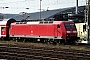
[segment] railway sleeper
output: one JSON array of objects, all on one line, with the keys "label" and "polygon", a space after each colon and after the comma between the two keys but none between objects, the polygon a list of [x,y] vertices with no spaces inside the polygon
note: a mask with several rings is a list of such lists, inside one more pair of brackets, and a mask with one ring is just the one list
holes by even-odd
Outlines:
[{"label": "railway sleeper", "polygon": [[25,60],[33,60],[33,58],[25,58]]},{"label": "railway sleeper", "polygon": [[67,57],[62,56],[61,54],[58,58],[59,59],[66,59]]},{"label": "railway sleeper", "polygon": [[42,51],[49,52],[54,52],[54,50],[50,49],[46,49],[48,50],[44,50]]},{"label": "railway sleeper", "polygon": [[39,59],[31,59],[34,60],[41,60]]},{"label": "railway sleeper", "polygon": [[17,54],[17,57],[24,58],[26,57],[26,54]]},{"label": "railway sleeper", "polygon": [[72,49],[65,49],[62,51],[69,53],[74,53],[75,52],[76,54],[76,51]]},{"label": "railway sleeper", "polygon": [[73,59],[74,56],[72,55],[67,55],[63,56],[66,57],[68,59]]},{"label": "railway sleeper", "polygon": [[30,51],[30,48],[19,48],[19,50],[24,51]]},{"label": "railway sleeper", "polygon": [[0,43],[0,47],[3,46],[7,46],[7,44]]},{"label": "railway sleeper", "polygon": [[8,50],[8,52],[12,53],[16,53],[18,51],[14,50]]},{"label": "railway sleeper", "polygon": [[66,56],[62,54],[61,55],[57,55],[57,58],[62,59],[67,59],[67,56]]},{"label": "railway sleeper", "polygon": [[88,58],[89,57],[90,59],[90,56],[88,56],[84,55],[84,57]]},{"label": "railway sleeper", "polygon": [[5,58],[3,59],[10,57],[7,55],[0,55],[0,58]]},{"label": "railway sleeper", "polygon": [[55,51],[51,50],[43,50],[41,53],[41,54],[45,53],[46,54],[51,54]]},{"label": "railway sleeper", "polygon": [[90,57],[90,54],[84,54],[84,56]]},{"label": "railway sleeper", "polygon": [[11,49],[8,48],[8,52],[13,53],[15,53],[19,50],[17,49],[13,49],[9,48]]},{"label": "railway sleeper", "polygon": [[50,57],[42,57],[42,60],[50,60]]},{"label": "railway sleeper", "polygon": [[90,54],[90,50],[88,51],[84,51],[85,54]]},{"label": "railway sleeper", "polygon": [[25,58],[23,57],[17,57],[17,60],[25,60]]},{"label": "railway sleeper", "polygon": [[36,51],[28,51],[28,54],[36,53],[40,53],[42,52]]},{"label": "railway sleeper", "polygon": [[[56,53],[54,57],[61,58],[59,59],[63,58],[63,55],[61,54],[57,54],[56,56]],[[51,57],[52,57],[52,56],[51,55]]]},{"label": "railway sleeper", "polygon": [[73,55],[73,52],[65,52],[66,54]]},{"label": "railway sleeper", "polygon": [[26,55],[25,58],[29,58],[27,59],[32,58],[33,60],[34,56],[35,55]]},{"label": "railway sleeper", "polygon": [[63,55],[61,56],[66,56],[68,54],[62,53],[55,56]]},{"label": "railway sleeper", "polygon": [[36,53],[33,55],[37,56],[41,56],[41,54],[40,53]]},{"label": "railway sleeper", "polygon": [[15,53],[22,54],[28,54],[28,51],[21,51],[21,50]]},{"label": "railway sleeper", "polygon": [[40,53],[42,52],[42,51],[30,50],[32,51],[27,51],[31,53],[33,52]]},{"label": "railway sleeper", "polygon": [[5,46],[1,47],[0,48],[0,52],[3,51],[1,52],[8,51],[7,47],[3,47]]},{"label": "railway sleeper", "polygon": [[83,60],[90,60],[90,57],[83,57]]},{"label": "railway sleeper", "polygon": [[74,56],[73,53],[72,53],[67,52],[62,55],[68,56],[72,56],[70,57]]},{"label": "railway sleeper", "polygon": [[64,54],[66,52],[62,51],[55,51],[52,53],[57,54]]},{"label": "railway sleeper", "polygon": [[4,55],[2,56],[7,55],[8,55],[8,52],[0,52],[0,55]]},{"label": "railway sleeper", "polygon": [[19,49],[19,47],[17,47],[9,46],[8,49]]},{"label": "railway sleeper", "polygon": [[42,56],[34,56],[34,59],[40,59],[41,60],[42,58]]},{"label": "railway sleeper", "polygon": [[75,53],[74,51],[73,55],[76,56],[83,56],[84,58],[85,54],[83,53]]},{"label": "railway sleeper", "polygon": [[7,48],[9,46],[5,45],[1,45],[3,46],[0,46],[0,48]]},{"label": "railway sleeper", "polygon": [[44,50],[42,49],[32,49],[33,51],[38,52],[42,52]]},{"label": "railway sleeper", "polygon": [[60,60],[57,58],[50,58],[50,60]]},{"label": "railway sleeper", "polygon": [[54,55],[50,55],[51,58],[58,58],[58,56]]},{"label": "railway sleeper", "polygon": [[18,53],[8,53],[8,56],[17,56]]},{"label": "railway sleeper", "polygon": [[52,53],[41,53],[41,56],[45,57],[49,57]]},{"label": "railway sleeper", "polygon": [[82,60],[83,58],[83,56],[73,56],[79,60]]},{"label": "railway sleeper", "polygon": [[8,59],[16,59],[18,57],[16,56],[8,56],[7,60]]},{"label": "railway sleeper", "polygon": [[6,50],[1,49],[0,52],[5,52]]}]

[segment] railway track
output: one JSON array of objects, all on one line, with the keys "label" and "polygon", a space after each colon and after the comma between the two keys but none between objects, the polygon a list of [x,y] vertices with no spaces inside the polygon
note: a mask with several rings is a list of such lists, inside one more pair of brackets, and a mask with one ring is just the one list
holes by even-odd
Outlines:
[{"label": "railway track", "polygon": [[39,47],[31,45],[27,46],[26,44],[26,46],[22,45],[18,44],[20,45],[16,44],[0,44],[0,58],[3,59],[9,59],[18,60],[16,59],[21,60],[90,60],[90,51],[78,50],[68,49],[58,48],[50,47],[52,48],[48,47]]}]

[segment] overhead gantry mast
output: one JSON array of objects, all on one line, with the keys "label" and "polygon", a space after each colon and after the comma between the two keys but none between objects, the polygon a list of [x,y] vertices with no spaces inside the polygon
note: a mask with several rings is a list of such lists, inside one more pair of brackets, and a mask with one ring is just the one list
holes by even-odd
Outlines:
[{"label": "overhead gantry mast", "polygon": [[86,4],[85,15],[85,19],[87,32],[87,39],[88,43],[90,43],[89,36],[90,24],[90,0],[86,0]]}]

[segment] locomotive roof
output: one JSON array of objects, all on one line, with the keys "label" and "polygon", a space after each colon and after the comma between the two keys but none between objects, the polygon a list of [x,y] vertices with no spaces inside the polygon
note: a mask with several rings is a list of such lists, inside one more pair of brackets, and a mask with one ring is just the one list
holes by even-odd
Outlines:
[{"label": "locomotive roof", "polygon": [[63,22],[71,22],[69,21],[36,21],[38,22],[34,21],[36,22],[17,22],[11,23],[12,25],[21,24],[59,24]]}]

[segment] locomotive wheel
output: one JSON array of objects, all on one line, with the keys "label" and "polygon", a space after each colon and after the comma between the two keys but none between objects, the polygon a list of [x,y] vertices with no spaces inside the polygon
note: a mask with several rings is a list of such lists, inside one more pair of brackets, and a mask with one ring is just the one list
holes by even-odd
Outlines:
[{"label": "locomotive wheel", "polygon": [[66,44],[75,44],[75,40],[66,40]]},{"label": "locomotive wheel", "polygon": [[60,40],[58,40],[60,39],[56,40],[56,43],[60,44]]},{"label": "locomotive wheel", "polygon": [[48,40],[49,44],[57,45],[56,44],[58,43],[54,40],[56,39],[50,39]]},{"label": "locomotive wheel", "polygon": [[41,39],[41,43],[46,43],[45,40],[46,39]]},{"label": "locomotive wheel", "polygon": [[14,41],[16,42],[18,41],[14,38],[10,38]]},{"label": "locomotive wheel", "polygon": [[37,41],[37,39],[33,38],[32,37],[32,42],[36,43]]},{"label": "locomotive wheel", "polygon": [[4,40],[4,37],[1,37],[0,40]]},{"label": "locomotive wheel", "polygon": [[51,39],[48,40],[49,44],[53,44],[53,40]]},{"label": "locomotive wheel", "polygon": [[78,45],[77,41],[75,39],[74,41],[73,39],[72,44],[77,45]]},{"label": "locomotive wheel", "polygon": [[44,43],[48,44],[46,43],[48,43],[48,39],[44,39]]},{"label": "locomotive wheel", "polygon": [[72,44],[72,41],[67,39],[66,41],[65,39],[65,44]]},{"label": "locomotive wheel", "polygon": [[60,39],[60,44],[65,44],[66,43],[64,39],[62,39],[61,41]]}]

